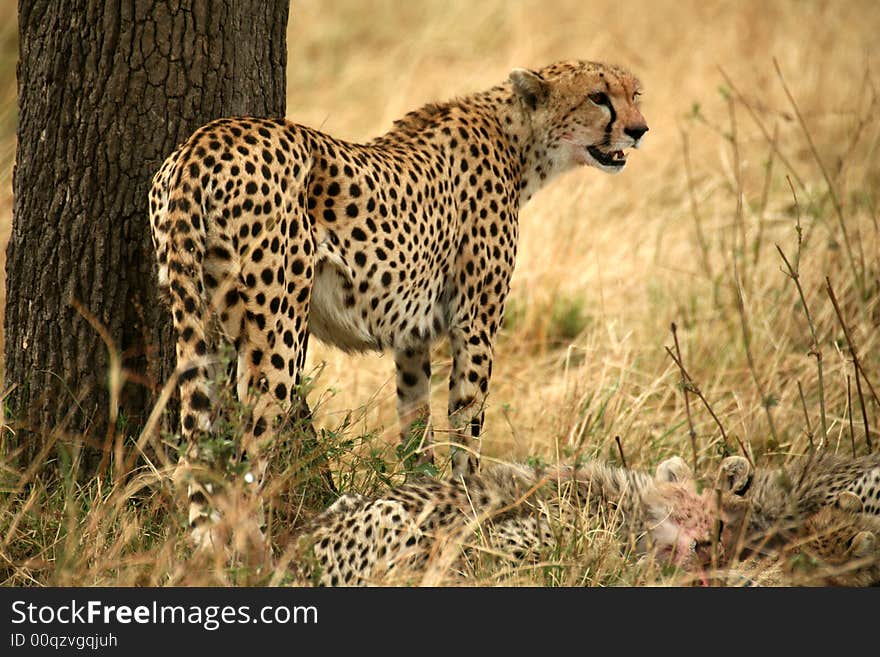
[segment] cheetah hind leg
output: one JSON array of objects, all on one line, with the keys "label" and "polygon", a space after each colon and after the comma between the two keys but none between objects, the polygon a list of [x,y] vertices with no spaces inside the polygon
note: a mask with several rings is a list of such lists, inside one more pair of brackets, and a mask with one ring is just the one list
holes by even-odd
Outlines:
[{"label": "cheetah hind leg", "polygon": [[193,444],[179,465],[179,471],[184,472],[187,481],[188,517],[190,532],[189,537],[197,555],[214,561],[218,567],[232,564],[251,568],[258,571],[264,565],[269,563],[270,555],[262,526],[262,500],[252,495],[247,481],[236,481],[225,476],[223,468],[215,467],[203,459],[199,460],[198,447]]},{"label": "cheetah hind leg", "polygon": [[264,456],[268,460],[269,474],[266,479],[268,483],[264,496],[269,502],[269,522],[273,533],[284,534],[293,532],[303,520],[302,508],[323,510],[337,499],[339,493],[332,477],[328,452],[332,448],[319,438],[313,424],[311,411],[303,393],[296,408],[291,410],[281,421],[272,446],[268,447]]},{"label": "cheetah hind leg", "polygon": [[431,424],[430,397],[431,372],[430,357],[430,343],[395,350],[395,362],[397,374],[397,409],[401,429],[400,442],[396,452],[407,471],[419,474],[438,474],[434,467],[433,430]]},{"label": "cheetah hind leg", "polygon": [[[183,418],[182,438],[186,446],[175,473],[176,482],[186,487],[187,511],[190,539],[197,553],[230,563],[265,563],[265,541],[261,533],[259,515],[247,512],[253,509],[247,483],[229,475],[235,468],[235,456],[229,452],[228,441],[215,424],[219,389],[214,385],[216,356],[207,353],[194,355],[178,342],[178,366],[180,377],[181,414]],[[194,333],[205,345],[214,343],[204,330],[205,322],[193,321]],[[187,328],[177,327],[180,334]]]},{"label": "cheetah hind leg", "polygon": [[200,463],[195,444],[191,450],[194,458],[182,460],[182,467],[190,473],[188,490],[191,539],[197,551],[223,557],[226,562],[257,567],[270,562],[272,542],[267,535],[292,533],[302,519],[301,508],[322,509],[337,498],[338,492],[332,478],[326,451],[322,446],[312,423],[312,415],[304,396],[297,409],[278,419],[280,425],[270,447],[243,449],[240,463],[230,462],[229,467],[247,471],[243,477],[226,477],[215,481],[219,467],[207,468],[203,474],[194,473],[188,462]]}]

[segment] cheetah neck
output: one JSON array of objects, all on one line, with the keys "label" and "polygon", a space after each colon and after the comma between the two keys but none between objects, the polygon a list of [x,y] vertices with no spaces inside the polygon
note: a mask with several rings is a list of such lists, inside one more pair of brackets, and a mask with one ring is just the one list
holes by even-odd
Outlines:
[{"label": "cheetah neck", "polygon": [[571,168],[556,155],[558,140],[536,128],[531,119],[531,110],[527,109],[513,90],[510,83],[504,83],[489,90],[472,96],[465,100],[474,108],[489,110],[496,116],[503,134],[519,165],[519,204],[520,210],[539,191],[553,179]]},{"label": "cheetah neck", "polygon": [[551,138],[535,128],[530,118],[529,111],[521,103],[508,82],[487,90],[438,104],[428,104],[409,113],[395,123],[391,130],[371,141],[374,146],[398,146],[401,140],[412,140],[417,142],[438,128],[453,114],[464,115],[481,114],[494,117],[499,135],[506,143],[518,168],[515,172],[518,184],[520,209],[542,188],[554,178],[571,167],[561,165],[561,159],[554,156],[556,145]]}]

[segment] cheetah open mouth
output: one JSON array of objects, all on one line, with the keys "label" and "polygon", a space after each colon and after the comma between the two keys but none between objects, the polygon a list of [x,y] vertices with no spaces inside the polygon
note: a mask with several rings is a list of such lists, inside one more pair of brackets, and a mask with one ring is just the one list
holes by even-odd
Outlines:
[{"label": "cheetah open mouth", "polygon": [[600,150],[595,146],[587,146],[586,148],[589,154],[600,164],[604,166],[615,167],[623,167],[626,163],[626,156],[622,150],[617,150],[606,153]]}]

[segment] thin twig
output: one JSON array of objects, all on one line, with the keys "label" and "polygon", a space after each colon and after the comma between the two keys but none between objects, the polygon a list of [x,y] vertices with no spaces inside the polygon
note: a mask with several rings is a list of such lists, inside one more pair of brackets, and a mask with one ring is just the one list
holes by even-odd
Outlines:
[{"label": "thin twig", "polygon": [[769,132],[752,106],[748,103],[743,95],[734,84],[723,68],[719,67],[719,71],[727,84],[737,97],[740,102],[746,109],[755,123],[761,131],[765,139],[774,147],[774,151],[788,171],[793,175],[800,188],[806,191],[806,186],[790,162],[778,148],[778,143],[773,140]]},{"label": "thin twig", "polygon": [[797,248],[795,256],[794,270],[799,273],[801,256],[805,241],[803,229],[801,225],[801,210],[796,191],[789,175],[786,175],[786,180],[789,186],[791,192],[795,210],[795,229],[797,237]]},{"label": "thin twig", "polygon": [[809,440],[811,452],[814,449],[813,432],[802,387],[800,380],[798,380],[797,385],[806,423],[808,440]]},{"label": "thin twig", "polygon": [[811,334],[811,349],[810,354],[816,358],[817,366],[820,409],[820,418],[822,434],[822,445],[827,444],[827,427],[824,396],[823,364],[822,353],[819,344],[814,323],[801,284],[798,270],[794,268],[779,245],[775,244],[776,248],[785,264],[788,270],[788,275],[794,282],[801,301]]},{"label": "thin twig", "polygon": [[784,91],[794,111],[809,146],[811,153],[825,180],[844,240],[848,259],[861,294],[864,298],[864,273],[859,271],[845,223],[842,206],[834,188],[831,178],[819,155],[805,121],[794,98],[787,85],[778,62],[774,56],[773,63]]},{"label": "thin twig", "polygon": [[[679,367],[685,379],[686,385],[699,397],[719,428],[723,439],[726,445],[729,444],[728,438],[725,429],[706,398],[687,371],[682,363],[668,347],[664,347],[666,351],[673,360]],[[744,445],[737,435],[735,438],[741,449],[745,457],[754,468],[754,463]]]},{"label": "thin twig", "polygon": [[619,435],[615,435],[615,439],[621,459],[622,465],[625,469],[628,467],[625,457],[620,437]]},{"label": "thin twig", "polygon": [[800,206],[790,178],[786,175],[797,212],[797,221],[795,228],[798,237],[797,244],[797,257],[793,266],[780,246],[776,245],[777,250],[788,271],[788,276],[793,281],[801,300],[810,330],[811,348],[809,354],[816,357],[816,368],[819,378],[819,417],[822,429],[822,447],[828,444],[828,423],[825,418],[825,385],[822,368],[822,351],[819,347],[819,339],[816,335],[816,326],[810,313],[810,308],[807,304],[807,298],[801,285],[800,268],[801,247],[803,243],[803,234],[800,221]]},{"label": "thin twig", "polygon": [[[875,403],[880,404],[876,393],[872,384],[864,371],[859,358],[857,349],[848,327],[844,319],[829,277],[826,276],[826,288],[836,314],[845,336],[855,370],[856,377],[862,376],[874,399]],[[866,441],[869,453],[873,451],[872,443],[867,422],[867,416],[865,414],[865,421]],[[862,405],[864,409],[864,400],[861,399]],[[859,383],[859,392],[861,395],[861,387]]]},{"label": "thin twig", "polygon": [[775,444],[779,444],[778,437],[770,408],[770,401],[765,387],[758,374],[756,364],[752,354],[751,345],[751,337],[745,305],[743,298],[737,266],[734,259],[734,284],[736,295],[737,307],[740,317],[745,351],[749,368],[756,387],[761,398],[761,404],[765,411],[770,431]]},{"label": "thin twig", "polygon": [[702,228],[702,221],[696,196],[695,186],[692,173],[688,138],[686,133],[681,131],[685,173],[687,183],[692,215],[694,222],[697,240],[701,256],[701,264],[705,275],[712,286],[714,306],[719,307],[719,302],[714,275],[709,257],[709,247]]},{"label": "thin twig", "polygon": [[6,398],[18,387],[18,383],[14,383],[6,389],[7,390],[0,395],[0,453],[7,454],[6,446],[3,442],[3,438],[7,432],[12,436],[15,436],[15,432],[9,424],[7,424],[5,410],[6,407],[5,402]]},{"label": "thin twig", "polygon": [[[103,474],[108,464],[110,453],[110,445],[115,442],[115,454],[117,467],[122,464],[123,456],[122,435],[117,432],[117,425],[121,390],[125,381],[120,355],[108,331],[98,319],[75,298],[71,298],[69,303],[92,327],[98,334],[104,343],[108,353],[109,361],[108,373],[109,389],[109,413],[108,424],[102,450],[102,456],[97,469],[98,474]],[[114,480],[126,473],[117,471],[114,475]]]},{"label": "thin twig", "polygon": [[849,424],[852,452],[853,457],[855,458],[856,454],[852,409],[851,390],[851,378],[849,374],[846,375],[847,389],[847,413]]},{"label": "thin twig", "polygon": [[841,176],[844,166],[851,160],[851,156],[864,132],[864,128],[872,122],[876,117],[876,106],[878,102],[878,98],[876,91],[871,83],[870,69],[866,67],[861,83],[859,86],[860,92],[858,100],[852,105],[858,110],[862,106],[865,92],[868,89],[871,93],[871,100],[863,117],[859,111],[859,119],[853,132],[853,135],[847,148],[843,150],[843,154],[839,159],[838,170],[836,174],[837,179]]},{"label": "thin twig", "polygon": [[870,436],[870,430],[868,422],[868,418],[860,381],[862,373],[860,369],[855,371],[855,376],[857,392],[859,398],[863,421],[865,429],[867,449],[869,453],[873,451],[872,446],[872,442]]},{"label": "thin twig", "polygon": [[772,179],[772,175],[776,149],[776,144],[778,137],[778,124],[774,124],[773,137],[767,163],[764,182],[758,214],[757,233],[753,245],[753,256],[752,263],[753,267],[757,266],[760,255],[764,231],[764,222],[766,210],[769,200],[769,195]]},{"label": "thin twig", "polygon": [[[692,466],[695,472],[697,469],[697,446],[696,439],[697,435],[694,426],[691,414],[689,400],[688,390],[687,385],[682,385],[683,394],[691,444],[692,448],[693,460]],[[677,332],[677,326],[674,322],[670,324],[673,337],[676,354],[680,362],[682,362],[681,354]],[[684,373],[682,369],[682,383],[684,384],[685,380]]]},{"label": "thin twig", "polygon": [[[736,197],[735,226],[733,233],[733,257],[735,267],[738,255],[745,266],[746,238],[746,233],[743,201],[744,193],[742,177],[742,168],[739,149],[734,98],[728,95],[728,108],[730,120],[730,131],[729,140],[732,147],[734,180]],[[737,228],[739,232],[739,250],[737,247]]]},{"label": "thin twig", "polygon": [[156,452],[163,461],[163,465],[167,467],[170,463],[165,456],[165,451],[161,448],[161,444],[157,437],[160,422],[167,405],[176,389],[180,374],[190,368],[176,369],[166,382],[152,408],[150,414],[139,435],[134,448],[129,454],[125,462],[123,471],[128,473],[133,467],[138,454],[142,454],[145,446],[148,441],[152,443]]}]

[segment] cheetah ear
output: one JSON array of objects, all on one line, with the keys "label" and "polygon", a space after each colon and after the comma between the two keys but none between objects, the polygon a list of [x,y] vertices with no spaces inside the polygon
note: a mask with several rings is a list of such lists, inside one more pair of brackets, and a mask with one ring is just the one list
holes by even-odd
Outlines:
[{"label": "cheetah ear", "polygon": [[853,492],[847,491],[843,491],[838,495],[837,502],[837,506],[844,511],[852,513],[859,513],[863,512],[863,504],[861,498]]},{"label": "cheetah ear", "polygon": [[655,480],[659,482],[682,483],[693,480],[693,473],[691,469],[681,457],[675,456],[663,461],[657,466]]},{"label": "cheetah ear", "polygon": [[850,548],[850,554],[856,558],[861,558],[871,556],[876,554],[877,544],[877,537],[873,532],[867,531],[861,531],[852,540]]},{"label": "cheetah ear", "polygon": [[534,110],[545,101],[548,95],[548,83],[535,71],[523,68],[516,68],[511,71],[509,78],[513,84],[514,90],[527,107]]},{"label": "cheetah ear", "polygon": [[751,465],[744,457],[738,456],[732,456],[724,459],[719,468],[716,484],[722,491],[737,494],[743,494],[751,481],[752,473],[752,469]]}]

